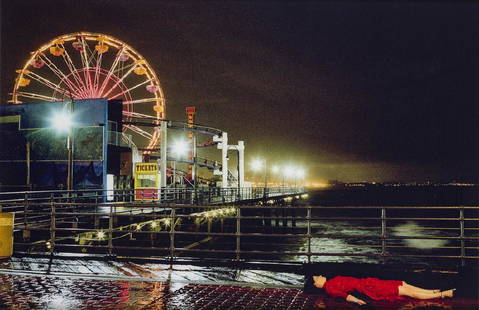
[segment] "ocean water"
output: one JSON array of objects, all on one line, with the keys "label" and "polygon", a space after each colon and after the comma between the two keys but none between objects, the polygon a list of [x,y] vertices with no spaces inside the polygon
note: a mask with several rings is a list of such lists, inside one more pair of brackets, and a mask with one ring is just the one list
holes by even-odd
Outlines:
[{"label": "ocean water", "polygon": [[[289,220],[287,227],[282,225],[282,219],[277,222],[273,219],[270,226],[260,222],[242,223],[242,231],[278,234],[286,234],[286,237],[271,237],[241,238],[241,250],[256,250],[277,251],[284,254],[270,255],[253,255],[248,258],[301,262],[307,261],[307,255],[287,254],[285,252],[308,252],[308,243],[312,253],[311,262],[343,262],[376,263],[380,262],[410,264],[458,264],[463,262],[454,256],[461,256],[461,241],[447,238],[460,236],[459,206],[479,206],[479,192],[477,186],[411,186],[393,187],[374,186],[355,188],[338,187],[310,192],[308,199],[298,205],[325,206],[330,208],[312,210],[312,217],[326,217],[311,222],[312,239],[293,236],[306,233],[308,222],[297,220],[294,228]],[[385,257],[367,256],[382,254],[381,225],[381,220],[369,220],[339,219],[345,217],[371,217],[380,218],[381,206],[402,206],[403,208],[386,211],[388,218],[401,218],[386,221],[386,233],[391,239],[385,241]],[[479,221],[465,221],[464,231],[466,237],[479,237]],[[463,243],[467,257],[479,256],[479,242],[475,240],[467,240]],[[465,218],[479,218],[478,209],[464,211]],[[335,206],[354,206],[353,209],[331,208]],[[448,210],[434,209],[435,206],[450,206]],[[305,210],[297,210],[294,215],[305,215]],[[377,206],[377,210],[361,208],[365,206]],[[415,206],[428,207],[424,209],[409,209]],[[284,214],[273,209],[270,214]],[[456,220],[437,220],[443,218],[448,218]],[[440,258],[434,256],[448,256]]]}]

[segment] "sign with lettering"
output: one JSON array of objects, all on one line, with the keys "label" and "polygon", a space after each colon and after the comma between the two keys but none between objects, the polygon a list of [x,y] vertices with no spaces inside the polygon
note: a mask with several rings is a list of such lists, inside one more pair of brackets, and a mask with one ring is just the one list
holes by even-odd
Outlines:
[{"label": "sign with lettering", "polygon": [[159,165],[156,163],[135,163],[135,200],[158,200],[159,176]]},{"label": "sign with lettering", "polygon": [[140,174],[143,173],[148,174],[157,173],[159,169],[159,167],[157,163],[136,163],[135,166],[135,172]]}]

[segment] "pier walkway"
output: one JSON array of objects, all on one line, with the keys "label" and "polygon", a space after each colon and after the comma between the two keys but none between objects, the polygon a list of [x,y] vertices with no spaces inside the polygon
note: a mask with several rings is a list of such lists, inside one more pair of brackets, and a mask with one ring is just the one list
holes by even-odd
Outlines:
[{"label": "pier walkway", "polygon": [[[259,268],[242,268],[160,264],[156,263],[140,264],[132,262],[102,261],[75,259],[22,258],[14,257],[0,262],[0,308],[5,309],[169,309],[336,309],[359,309],[359,306],[340,300],[336,300],[321,294],[305,294],[302,290],[303,277],[299,269],[291,266],[282,270],[263,270]],[[458,296],[452,299],[421,301],[408,299],[398,302],[370,301],[368,305],[369,309],[478,309],[479,305],[477,297],[458,288]],[[438,287],[437,283],[429,283],[430,287]],[[452,284],[444,280],[441,286]],[[421,275],[416,275],[416,280],[420,281]]]}]

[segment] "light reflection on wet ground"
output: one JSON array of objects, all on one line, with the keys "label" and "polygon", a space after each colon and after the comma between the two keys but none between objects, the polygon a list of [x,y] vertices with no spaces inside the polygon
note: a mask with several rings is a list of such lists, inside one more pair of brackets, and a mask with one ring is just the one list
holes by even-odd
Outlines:
[{"label": "light reflection on wet ground", "polygon": [[[0,274],[0,309],[166,309],[170,310],[207,309],[227,310],[232,309],[299,309],[358,309],[357,306],[341,300],[337,300],[321,295],[306,295],[299,289],[243,287],[230,285],[177,284],[153,281],[118,281],[83,279],[75,279],[60,277],[38,276],[24,276]],[[451,300],[440,300],[420,301],[408,300],[394,303],[386,302],[370,302],[370,309],[395,309],[399,310],[420,309],[447,309],[451,310],[468,309],[478,309],[479,304],[473,299],[456,298]]]},{"label": "light reflection on wet ground", "polygon": [[25,257],[13,257],[6,261],[0,261],[0,273],[23,275],[47,275],[75,278],[88,278],[93,279],[98,278],[115,280],[120,279],[126,279],[140,281],[152,281],[183,283],[204,283],[250,285],[301,287],[303,282],[303,275],[290,272],[275,272],[264,270],[242,269],[223,267],[184,265],[180,264],[174,265],[151,263],[144,263],[140,264],[131,262],[103,261],[72,259],[56,259]]}]

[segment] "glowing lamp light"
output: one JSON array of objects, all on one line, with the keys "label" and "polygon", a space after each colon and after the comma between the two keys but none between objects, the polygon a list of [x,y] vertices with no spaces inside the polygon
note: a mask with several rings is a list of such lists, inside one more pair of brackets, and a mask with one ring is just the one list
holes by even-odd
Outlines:
[{"label": "glowing lamp light", "polygon": [[58,130],[62,131],[66,131],[70,129],[72,127],[73,123],[71,115],[67,113],[61,112],[58,113],[53,115],[52,122],[53,127]]},{"label": "glowing lamp light", "polygon": [[277,166],[273,166],[272,168],[272,172],[276,174],[278,174],[280,172],[280,168]]},{"label": "glowing lamp light", "polygon": [[103,231],[99,231],[98,233],[97,231],[97,236],[98,240],[103,240],[105,237],[105,233]]},{"label": "glowing lamp light", "polygon": [[292,166],[289,166],[285,167],[283,172],[284,176],[289,177],[287,176],[291,176],[295,173],[295,169]]},{"label": "glowing lamp light", "polygon": [[173,144],[172,149],[173,154],[177,157],[181,157],[187,154],[189,147],[188,148],[188,143],[184,140],[178,140]]},{"label": "glowing lamp light", "polygon": [[305,177],[305,173],[304,169],[300,168],[299,168],[295,170],[294,175],[296,178],[301,179]]},{"label": "glowing lamp light", "polygon": [[263,161],[260,159],[254,159],[251,164],[252,170],[257,171],[261,170],[263,167]]}]

